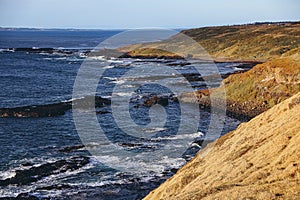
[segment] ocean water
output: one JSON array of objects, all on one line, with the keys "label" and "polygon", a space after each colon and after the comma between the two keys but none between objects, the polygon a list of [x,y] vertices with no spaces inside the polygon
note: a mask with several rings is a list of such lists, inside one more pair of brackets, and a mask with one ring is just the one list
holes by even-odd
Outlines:
[{"label": "ocean water", "polygon": [[[140,199],[172,175],[202,147],[195,143],[185,153],[185,155],[176,159],[165,157],[158,161],[150,161],[144,164],[156,166],[158,170],[149,171],[142,168],[134,172],[121,171],[108,165],[113,159],[117,159],[116,164],[122,161],[123,156],[103,156],[99,159],[89,151],[87,146],[91,147],[101,145],[101,141],[97,141],[83,144],[82,139],[75,125],[71,108],[62,115],[47,117],[17,117],[0,118],[0,197],[34,196],[40,199],[46,198],[55,199]],[[121,31],[85,30],[0,30],[0,107],[9,109],[17,107],[46,105],[56,103],[61,103],[71,99],[75,80],[79,69],[86,58],[86,52],[96,47],[99,43]],[[181,88],[184,92],[185,88],[202,89],[206,87],[205,83],[200,77],[193,77],[189,86],[181,75],[169,74],[165,69],[170,67],[188,76],[194,76],[194,65],[201,65],[203,70],[201,76],[213,76],[219,72],[223,75],[246,69],[242,63],[217,63],[218,71],[211,71],[208,63],[188,63],[179,60],[153,59],[114,58],[94,57],[95,62],[104,62],[110,64],[102,67],[106,70],[99,84],[97,95],[108,99],[112,99],[112,89],[118,85],[122,88],[130,88],[136,85],[146,85],[133,93],[118,91],[113,94],[124,99],[131,97],[124,110],[131,109],[135,124],[143,126],[149,123],[149,108],[143,106],[139,111],[135,110],[137,104],[141,105],[144,99],[153,96],[154,91],[160,91],[160,95],[172,95],[169,90],[150,84],[151,80],[158,80],[166,86]],[[141,146],[138,140],[133,143],[132,138],[118,135],[119,131],[111,120],[111,105],[104,105],[97,109],[97,117],[104,127],[109,127],[110,140],[132,151],[142,152],[145,146],[150,149],[154,148],[149,141],[145,140]],[[178,102],[174,101],[168,104],[167,116],[171,116],[167,126],[150,128],[144,131],[151,133],[156,132],[160,133],[157,138],[170,137],[170,132],[178,129]],[[196,133],[187,133],[187,138],[193,136],[195,141],[201,140],[201,135],[207,131],[211,117],[210,113],[202,110],[200,113],[201,119]],[[142,66],[161,70],[161,75],[141,74],[137,76],[122,77],[128,70]],[[236,128],[240,121],[226,116],[222,134]],[[222,81],[216,76],[212,83],[216,86]],[[127,123],[122,125],[128,130],[134,131],[134,127],[125,127]],[[126,117],[121,111],[118,115],[121,119]],[[190,109],[187,113],[192,113],[196,110]]]}]

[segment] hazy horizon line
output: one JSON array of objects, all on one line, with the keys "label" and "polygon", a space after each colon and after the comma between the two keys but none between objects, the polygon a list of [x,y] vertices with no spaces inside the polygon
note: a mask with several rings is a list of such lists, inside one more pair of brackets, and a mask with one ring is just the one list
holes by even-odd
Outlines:
[{"label": "hazy horizon line", "polygon": [[258,21],[246,23],[227,24],[213,25],[208,25],[193,27],[168,27],[146,27],[126,28],[82,28],[62,27],[26,27],[18,26],[20,27],[8,26],[0,26],[0,29],[20,29],[39,30],[117,30],[124,30],[143,29],[152,29],[150,28],[157,29],[165,29],[182,30],[199,28],[225,26],[230,26],[249,25],[262,24],[266,24],[271,23],[269,24],[284,23],[295,23],[300,22],[300,20],[291,20],[287,21]]}]

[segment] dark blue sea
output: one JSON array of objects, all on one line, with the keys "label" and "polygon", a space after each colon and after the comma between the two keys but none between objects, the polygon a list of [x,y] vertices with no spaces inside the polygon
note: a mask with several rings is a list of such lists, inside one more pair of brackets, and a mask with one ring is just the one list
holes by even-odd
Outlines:
[{"label": "dark blue sea", "polygon": [[[113,154],[113,156],[102,155],[95,155],[88,150],[100,145],[102,141],[97,141],[86,143],[79,134],[75,125],[72,109],[66,109],[64,113],[48,116],[1,116],[0,122],[0,197],[7,199],[21,198],[56,199],[141,199],[173,174],[201,148],[201,144],[196,142],[186,151],[185,155],[176,159],[165,156],[155,161],[149,161],[145,166],[152,166],[154,170],[145,170],[141,168],[135,172],[116,169],[107,163],[121,163],[124,155]],[[93,49],[101,42],[114,35],[119,34],[121,30],[34,30],[14,29],[14,30],[0,30],[0,109],[6,109],[23,108],[27,106],[38,108],[45,105],[61,104],[72,100],[75,79],[82,64],[87,58],[87,53]],[[129,88],[138,84],[143,86],[135,94],[115,91],[114,95],[123,98],[130,96],[126,109],[140,109],[139,112],[132,110],[131,116],[136,124],[144,127],[149,121],[149,112],[160,112],[161,107],[150,109],[141,102],[145,99],[155,97],[155,91],[160,91],[159,95],[173,98],[172,102],[167,105],[167,114],[170,123],[162,127],[152,127],[144,130],[150,133],[159,132],[156,136],[156,145],[164,145],[163,140],[172,136],[170,132],[178,129],[178,103],[175,96],[168,90],[155,85],[151,85],[149,80],[159,80],[165,85],[184,89],[188,87],[181,76],[167,74],[166,68],[172,68],[192,78],[191,82],[192,88],[196,90],[205,88],[205,84],[201,78],[194,77],[195,73],[193,65],[201,65],[204,72],[203,76],[212,77],[218,72],[225,76],[233,72],[247,70],[241,63],[216,63],[219,72],[211,71],[207,63],[188,63],[179,60],[131,58],[106,58],[102,56],[90,57],[99,63],[104,62],[110,64],[102,67],[106,70],[99,84],[96,94],[103,98],[111,100],[112,96],[112,89],[118,84],[125,88]],[[155,148],[149,140],[133,141],[122,135],[118,135],[118,131],[111,119],[111,105],[105,103],[96,109],[98,119],[110,134],[109,140],[123,148],[127,148],[128,151],[143,152],[145,148],[150,150]],[[122,77],[129,69],[141,66],[148,66],[153,69],[161,69],[160,76],[148,74],[144,76],[139,75],[128,78]],[[195,141],[199,141],[208,129],[211,114],[203,109],[200,113],[201,119],[198,125],[198,129],[193,136]],[[227,116],[222,127],[222,134],[236,128],[240,121]],[[221,79],[213,79],[215,86],[220,84]],[[121,118],[126,116],[121,112],[116,114]],[[134,129],[128,125],[126,131]],[[199,112],[192,109],[187,113]]]}]

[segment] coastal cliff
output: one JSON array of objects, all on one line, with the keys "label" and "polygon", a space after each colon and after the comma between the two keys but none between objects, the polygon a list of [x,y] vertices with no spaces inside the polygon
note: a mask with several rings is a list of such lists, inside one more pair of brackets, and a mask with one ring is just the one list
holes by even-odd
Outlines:
[{"label": "coastal cliff", "polygon": [[[258,61],[262,62],[246,72],[231,75],[223,80],[220,87],[183,94],[179,97],[182,101],[188,102],[199,103],[203,108],[210,107],[210,98],[212,94],[217,99],[219,93],[226,92],[227,115],[248,121],[241,124],[236,130],[226,134],[215,142],[210,144],[203,149],[189,162],[179,170],[175,175],[149,194],[145,199],[240,199],[300,199],[300,150],[299,146],[300,138],[300,113],[300,22],[293,23],[267,23],[247,25],[215,27],[209,27],[187,30],[181,32],[191,37],[204,47],[215,61]],[[140,45],[137,50],[129,51],[129,55],[134,57],[140,55],[145,57],[155,55],[150,49]],[[158,47],[163,44],[153,43],[146,45]]]},{"label": "coastal cliff", "polygon": [[145,199],[204,199],[300,199],[300,150],[299,146],[300,140],[300,116],[299,112],[300,108],[300,93],[299,93],[277,105],[246,123],[242,123],[236,130],[225,135],[215,142],[210,144],[198,153],[195,158],[180,169],[175,175],[149,194]]},{"label": "coastal cliff", "polygon": [[[285,58],[278,58],[255,66],[247,72],[231,75],[222,81],[222,83],[220,87],[207,90],[200,90],[193,93],[185,93],[180,96],[181,100],[187,102],[192,102],[196,100],[198,101],[194,102],[207,107],[211,106],[209,100],[212,95],[216,98],[224,91],[226,91],[227,113],[233,117],[239,118],[250,119],[267,110],[286,99],[292,96],[300,91],[300,59],[289,57]],[[195,95],[198,98],[194,98]]]},{"label": "coastal cliff", "polygon": [[[272,23],[260,23],[240,25],[211,27],[206,27],[186,30],[163,41],[150,43],[136,44],[120,48],[117,50],[124,52],[126,56],[144,58],[179,58],[179,55],[164,50],[179,47],[183,55],[192,55],[188,53],[193,51],[193,46],[186,46],[182,42],[182,34],[191,38],[202,46],[214,61],[229,62],[233,61],[244,62],[262,62],[247,72],[231,75],[222,81],[221,87],[208,90],[202,90],[191,93],[183,93],[180,97],[182,101],[189,102],[198,103],[204,108],[210,108],[210,96],[217,97],[225,91],[226,93],[227,115],[243,120],[248,120],[258,115],[300,91],[300,22],[276,22]],[[197,58],[206,57],[200,54],[206,52],[195,53]]]}]

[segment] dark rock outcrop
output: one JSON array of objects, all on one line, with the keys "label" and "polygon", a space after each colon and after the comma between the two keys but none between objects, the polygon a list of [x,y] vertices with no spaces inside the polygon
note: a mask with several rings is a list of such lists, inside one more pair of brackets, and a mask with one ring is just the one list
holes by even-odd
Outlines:
[{"label": "dark rock outcrop", "polygon": [[163,96],[153,95],[155,96],[152,96],[148,98],[142,102],[142,105],[146,107],[151,107],[152,105],[159,104],[165,107],[166,106],[170,103],[168,102],[171,101],[178,102],[178,101],[177,97]]},{"label": "dark rock outcrop", "polygon": [[72,105],[70,103],[66,102],[62,102],[60,103],[51,104],[43,105],[37,105],[20,107],[10,108],[0,108],[0,117],[50,117],[62,115],[68,110],[71,109]]},{"label": "dark rock outcrop", "polygon": [[[39,198],[31,195],[27,193],[22,193],[20,194],[16,197],[0,197],[0,200],[40,200]],[[45,198],[42,199],[45,200]]]},{"label": "dark rock outcrop", "polygon": [[[96,97],[92,96],[88,96],[81,99],[75,99],[77,100],[56,103],[43,105],[36,105],[19,107],[9,108],[0,108],[0,117],[52,117],[62,115],[64,115],[66,111],[72,109],[72,104],[75,104],[77,108],[83,109],[90,108],[93,103],[94,103],[96,108],[106,106],[104,105],[108,105],[111,103],[109,99],[107,99],[97,96]],[[96,114],[104,114],[99,112]]]},{"label": "dark rock outcrop", "polygon": [[15,176],[4,180],[0,180],[0,186],[16,185],[20,186],[21,185],[26,185],[39,180],[43,178],[48,176],[66,172],[67,171],[71,170],[72,171],[76,170],[84,166],[89,163],[89,158],[87,157],[81,156],[79,157],[74,157],[67,159],[59,160],[55,162],[51,163],[46,163],[41,165],[37,167],[32,167],[28,169],[22,170],[17,170]]},{"label": "dark rock outcrop", "polygon": [[76,145],[74,146],[67,146],[62,148],[57,151],[65,153],[71,152],[76,150],[81,149],[85,147],[84,145]]},{"label": "dark rock outcrop", "polygon": [[21,47],[17,48],[9,48],[3,51],[6,52],[12,52],[10,51],[19,52],[34,53],[38,53],[55,54],[53,53],[59,54],[63,54],[68,55],[76,53],[78,53],[78,50],[76,49],[60,49],[50,48],[42,47],[38,48],[30,47]]}]

